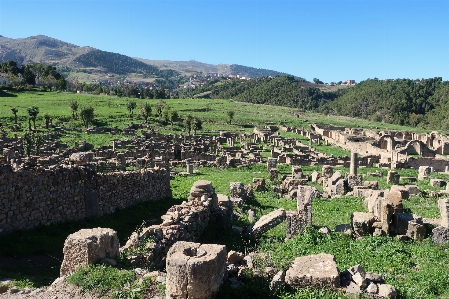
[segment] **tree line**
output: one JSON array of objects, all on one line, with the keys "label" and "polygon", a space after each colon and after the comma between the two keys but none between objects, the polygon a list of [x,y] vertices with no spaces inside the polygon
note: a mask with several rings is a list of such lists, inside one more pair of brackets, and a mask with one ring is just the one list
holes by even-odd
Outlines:
[{"label": "tree line", "polygon": [[8,61],[0,63],[0,72],[7,75],[11,85],[15,87],[32,87],[39,86],[47,90],[65,90],[67,87],[67,82],[63,76],[58,72],[55,67],[38,63],[24,64],[19,67],[15,61],[9,60]]},{"label": "tree line", "polygon": [[233,80],[218,78],[182,96],[185,97],[194,97],[203,95],[213,98],[225,98],[252,103],[285,106],[298,109],[302,111],[308,111],[367,119],[374,121],[437,130],[449,130],[449,119],[446,114],[449,109],[449,81],[443,81],[441,77],[425,79],[401,79],[391,80],[367,79],[352,87],[343,88],[335,91],[324,91],[317,87],[299,85],[303,80],[290,76],[277,76],[275,77],[263,77],[250,80],[237,79]]}]

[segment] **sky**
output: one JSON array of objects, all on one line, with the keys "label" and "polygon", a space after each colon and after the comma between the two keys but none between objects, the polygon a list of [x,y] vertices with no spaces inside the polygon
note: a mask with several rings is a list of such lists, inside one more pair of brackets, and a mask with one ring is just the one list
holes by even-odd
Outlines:
[{"label": "sky", "polygon": [[80,46],[89,46],[102,50],[145,59],[182,61],[193,60],[213,64],[236,64],[285,72],[312,81],[315,77],[326,83],[352,79],[358,82],[371,78],[388,79],[407,78],[411,79],[441,77],[449,81],[449,0],[312,0],[237,0],[128,0],[124,1],[104,0],[31,0],[0,0],[0,35],[11,38],[22,38],[38,35],[44,35]]}]

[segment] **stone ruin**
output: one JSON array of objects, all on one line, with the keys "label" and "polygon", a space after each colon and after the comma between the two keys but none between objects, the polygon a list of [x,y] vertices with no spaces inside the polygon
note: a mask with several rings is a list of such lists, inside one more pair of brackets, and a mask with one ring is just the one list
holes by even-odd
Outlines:
[{"label": "stone ruin", "polygon": [[68,236],[64,244],[64,250],[63,248],[64,258],[60,270],[60,277],[64,276],[74,272],[80,267],[101,262],[108,262],[108,259],[112,259],[119,256],[119,242],[117,234],[114,230],[107,228],[94,228],[92,229],[82,229]]},{"label": "stone ruin", "polygon": [[172,299],[191,298],[204,299],[213,298],[218,291],[225,277],[226,271],[227,252],[225,245],[207,244],[201,244],[190,242],[178,241],[170,249],[167,254],[166,270],[167,274],[166,279],[166,299]]}]

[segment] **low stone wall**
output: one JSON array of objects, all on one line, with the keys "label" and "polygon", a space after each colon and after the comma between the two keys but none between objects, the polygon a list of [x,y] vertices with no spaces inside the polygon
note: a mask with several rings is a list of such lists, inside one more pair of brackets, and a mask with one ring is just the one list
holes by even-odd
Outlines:
[{"label": "low stone wall", "polygon": [[78,166],[70,168],[62,167],[49,169],[39,168],[25,168],[15,171],[9,166],[0,166],[0,225],[0,232],[9,232],[20,229],[30,229],[37,226],[57,223],[74,220],[79,220],[89,217],[95,217],[114,212],[118,208],[125,208],[144,201],[161,199],[171,196],[170,181],[169,173],[164,169],[146,169],[139,171],[116,172],[107,174],[96,173],[90,166]]}]

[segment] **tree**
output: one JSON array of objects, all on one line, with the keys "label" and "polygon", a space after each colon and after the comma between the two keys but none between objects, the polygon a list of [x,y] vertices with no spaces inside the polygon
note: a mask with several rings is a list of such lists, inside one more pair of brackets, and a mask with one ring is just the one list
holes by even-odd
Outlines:
[{"label": "tree", "polygon": [[313,81],[315,84],[325,84],[317,78],[314,78]]},{"label": "tree", "polygon": [[172,127],[173,127],[173,123],[178,119],[178,112],[176,110],[169,108],[168,115],[168,119],[170,122]]},{"label": "tree", "polygon": [[72,119],[75,119],[76,117],[76,113],[78,109],[78,104],[76,100],[71,100],[70,99],[69,104],[72,114]]},{"label": "tree", "polygon": [[37,132],[27,131],[22,137],[23,143],[23,147],[26,155],[29,156],[32,154],[37,155],[39,154],[39,150],[41,145],[43,144],[44,139],[42,134]]},{"label": "tree", "polygon": [[202,121],[198,118],[196,117],[193,119],[192,128],[194,131],[194,135],[196,135],[197,130],[202,130]]},{"label": "tree", "polygon": [[188,133],[189,136],[192,128],[193,119],[192,115],[188,114],[189,115],[186,115],[183,122],[184,126]]},{"label": "tree", "polygon": [[140,110],[141,114],[145,121],[146,124],[148,119],[148,118],[151,114],[152,110],[151,105],[147,102],[146,102],[141,105]]},{"label": "tree", "polygon": [[126,105],[128,112],[129,110],[130,115],[133,115],[133,111],[136,107],[137,105],[135,101],[131,101],[126,104]]},{"label": "tree", "polygon": [[29,117],[29,129],[31,130],[31,120],[33,123],[33,127],[35,131],[36,129],[36,120],[37,116],[39,113],[39,108],[37,106],[34,106],[27,108],[27,110]]},{"label": "tree", "polygon": [[80,112],[80,116],[83,122],[85,128],[87,129],[90,123],[93,121],[94,117],[94,108],[90,106],[86,106],[88,107],[83,107]]},{"label": "tree", "polygon": [[232,110],[228,110],[230,111],[227,111],[228,120],[229,124],[231,124],[235,114],[236,113]]},{"label": "tree", "polygon": [[165,101],[159,100],[156,105],[156,113],[158,117],[161,117],[162,116],[162,112],[164,108],[166,105]]},{"label": "tree", "polygon": [[45,113],[44,116],[46,127],[46,129],[48,129],[51,122],[51,118],[49,114],[47,113]]},{"label": "tree", "polygon": [[12,107],[14,108],[11,108],[11,110],[14,115],[14,121],[17,126],[17,117],[18,109],[16,107]]}]

